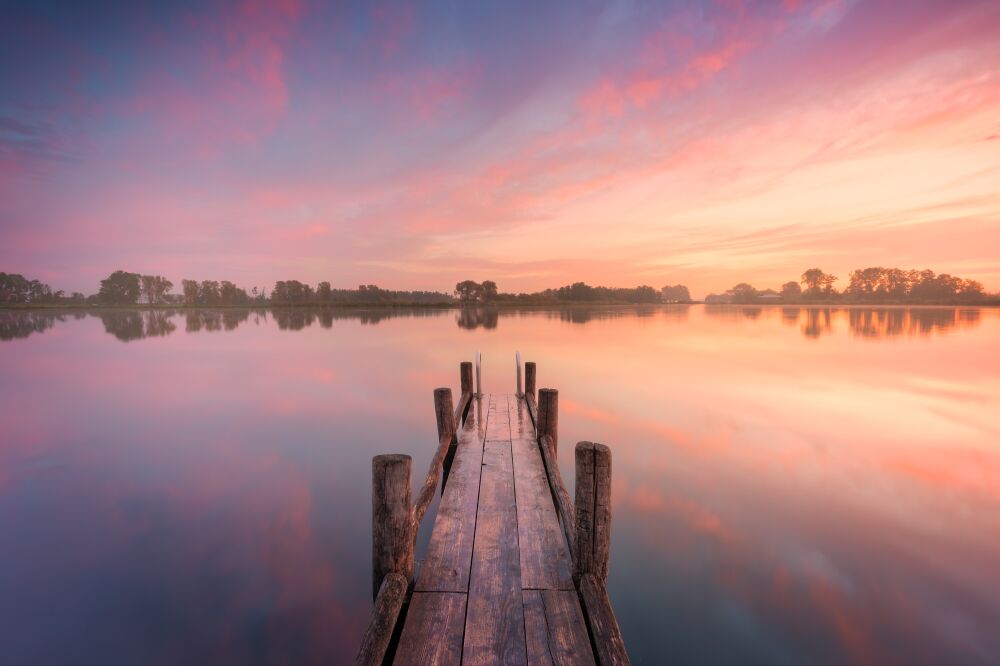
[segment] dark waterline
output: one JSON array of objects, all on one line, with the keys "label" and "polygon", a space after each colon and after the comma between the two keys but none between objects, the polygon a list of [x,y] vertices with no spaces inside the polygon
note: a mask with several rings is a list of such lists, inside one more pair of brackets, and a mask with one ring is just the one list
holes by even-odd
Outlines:
[{"label": "dark waterline", "polygon": [[[514,350],[539,363],[539,384],[560,388],[563,440],[599,439],[615,449],[611,594],[634,662],[719,663],[994,663],[1000,659],[1000,579],[994,571],[1000,551],[1000,359],[1000,311],[978,308],[639,306],[516,310],[477,309],[0,311],[0,414],[4,428],[0,467],[0,642],[1,663],[336,663],[350,660],[370,609],[370,458],[380,452],[408,453],[422,471],[435,447],[431,389],[457,385],[457,363],[483,351],[485,390],[510,391]],[[562,474],[572,486],[572,462],[562,446]]]}]

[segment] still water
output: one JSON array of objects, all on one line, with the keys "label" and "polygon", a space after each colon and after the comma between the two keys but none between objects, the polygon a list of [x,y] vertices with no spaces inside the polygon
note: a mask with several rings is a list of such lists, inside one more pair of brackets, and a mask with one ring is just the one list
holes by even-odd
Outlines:
[{"label": "still water", "polygon": [[[504,311],[386,310],[53,313],[0,311],[0,663],[337,663],[350,661],[370,611],[370,460],[375,453],[410,453],[419,484],[436,444],[431,389],[458,385],[458,363],[484,352],[484,391],[512,392],[514,350],[538,364],[539,386],[560,388],[560,439],[604,441],[613,448],[613,539],[609,590],[634,663],[998,663],[1000,651],[1000,310],[960,308],[835,309],[668,306],[663,307]],[[562,475],[572,485],[572,446],[561,446]]]}]

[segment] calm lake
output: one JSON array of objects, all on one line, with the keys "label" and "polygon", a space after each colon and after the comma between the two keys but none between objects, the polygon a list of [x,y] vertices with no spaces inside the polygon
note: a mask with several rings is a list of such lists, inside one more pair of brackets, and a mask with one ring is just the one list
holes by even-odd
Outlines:
[{"label": "calm lake", "polygon": [[[798,308],[701,305],[547,310],[332,310],[50,313],[0,310],[0,663],[339,663],[351,661],[370,611],[371,456],[384,452],[413,455],[414,483],[420,484],[437,442],[431,390],[448,385],[458,395],[458,364],[482,351],[484,391],[513,392],[515,351],[538,363],[538,386],[560,389],[560,466],[572,493],[574,441],[606,442],[613,451],[612,555],[609,591],[634,663],[1000,663],[1000,310],[970,308]],[[428,516],[420,545],[425,545],[434,517]]]}]

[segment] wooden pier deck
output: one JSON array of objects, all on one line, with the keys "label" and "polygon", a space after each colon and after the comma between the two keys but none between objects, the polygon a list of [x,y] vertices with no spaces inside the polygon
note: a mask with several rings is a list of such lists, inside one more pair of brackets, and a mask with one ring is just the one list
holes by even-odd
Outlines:
[{"label": "wooden pier deck", "polygon": [[[578,511],[571,506],[555,464],[556,395],[545,401],[540,428],[531,367],[529,392],[479,395],[465,390],[453,420],[450,390],[435,391],[440,443],[423,490],[414,506],[409,506],[409,459],[404,456],[384,456],[374,462],[373,528],[375,541],[373,564],[377,587],[375,611],[356,663],[429,664],[621,664],[629,662],[605,588],[610,522],[610,455],[604,446],[581,442],[577,450]],[[412,545],[421,518],[437,485],[437,468],[443,468],[444,487],[426,554],[414,579]],[[406,524],[410,532],[404,536],[381,528],[395,523]],[[396,483],[389,478],[398,467],[406,467],[405,478]],[[471,389],[471,379],[463,366],[463,389]],[[401,504],[400,520],[392,520],[393,504]]]}]

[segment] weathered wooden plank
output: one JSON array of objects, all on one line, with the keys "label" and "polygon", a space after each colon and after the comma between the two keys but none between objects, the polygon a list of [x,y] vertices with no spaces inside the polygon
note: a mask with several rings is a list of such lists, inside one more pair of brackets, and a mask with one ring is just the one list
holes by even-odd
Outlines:
[{"label": "weathered wooden plank", "polygon": [[449,480],[441,499],[427,552],[417,577],[415,591],[467,592],[468,588],[476,526],[476,516],[482,467],[483,439],[487,425],[480,419],[484,417],[482,406],[477,404],[472,407],[459,434],[459,441],[450,472]]},{"label": "weathered wooden plank", "polygon": [[618,624],[604,585],[591,574],[586,574],[581,578],[579,590],[599,663],[603,666],[629,665],[630,661],[624,644]]},{"label": "weathered wooden plank", "polygon": [[380,666],[383,662],[388,647],[401,609],[404,602],[409,581],[402,574],[389,573],[385,577],[379,590],[369,622],[360,647],[355,659],[356,666]]},{"label": "weathered wooden plank", "polygon": [[413,592],[405,623],[395,654],[394,664],[398,666],[452,665],[461,663],[464,625],[466,614],[466,595],[461,593]]},{"label": "weathered wooden plank", "polygon": [[541,594],[544,606],[548,636],[549,651],[552,662],[557,665],[593,665],[595,661],[579,597],[576,591],[544,590]]},{"label": "weathered wooden plank", "polygon": [[595,661],[580,601],[576,591],[550,590],[524,590],[523,594],[528,664],[550,664],[568,666],[592,666]]},{"label": "weathered wooden plank", "polygon": [[522,589],[549,589],[574,590],[570,558],[560,526],[539,447],[534,438],[534,429],[528,420],[523,401],[510,400],[510,411],[513,460]]},{"label": "weathered wooden plank", "polygon": [[463,651],[463,664],[526,664],[526,650],[513,470],[510,441],[490,440],[488,432],[483,455],[483,466]]},{"label": "weathered wooden plank", "polygon": [[539,590],[523,590],[522,594],[526,637],[526,644],[527,664],[534,666],[548,666],[552,664],[549,646],[548,630],[543,599]]}]

